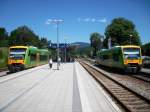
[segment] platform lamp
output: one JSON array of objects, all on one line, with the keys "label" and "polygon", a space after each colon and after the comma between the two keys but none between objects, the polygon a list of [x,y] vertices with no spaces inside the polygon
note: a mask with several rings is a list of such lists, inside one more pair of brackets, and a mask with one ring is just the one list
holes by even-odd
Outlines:
[{"label": "platform lamp", "polygon": [[59,24],[63,22],[65,22],[61,19],[48,19],[47,23],[50,24],[48,23],[52,23],[56,24],[57,31],[57,68],[59,71],[59,61],[58,63],[59,59],[58,61],[59,57],[60,59],[59,54]]}]

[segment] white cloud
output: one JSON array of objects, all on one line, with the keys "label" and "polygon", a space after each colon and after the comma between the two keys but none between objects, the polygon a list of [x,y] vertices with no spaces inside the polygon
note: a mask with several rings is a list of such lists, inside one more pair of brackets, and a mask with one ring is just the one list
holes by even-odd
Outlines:
[{"label": "white cloud", "polygon": [[107,21],[107,19],[106,18],[98,19],[90,17],[86,18],[78,18],[78,21],[81,22],[88,22],[97,23],[95,22],[102,23],[106,23]]},{"label": "white cloud", "polygon": [[106,18],[102,18],[104,19],[99,19],[98,22],[105,23],[107,22]]},{"label": "white cloud", "polygon": [[45,24],[48,25],[50,24],[49,21],[46,21]]},{"label": "white cloud", "polygon": [[90,18],[85,18],[84,20],[85,22],[89,22],[90,20]]},{"label": "white cloud", "polygon": [[44,23],[47,25],[49,25],[50,24],[52,20],[50,19],[46,19],[48,20]]},{"label": "white cloud", "polygon": [[54,23],[60,23],[64,21],[61,19],[46,19],[48,20],[44,23],[47,25]]},{"label": "white cloud", "polygon": [[96,20],[97,19],[93,18],[92,17],[91,22],[96,22]]},{"label": "white cloud", "polygon": [[51,24],[53,28],[57,28],[57,25],[56,24],[52,24],[52,21],[55,21],[55,18],[54,20],[52,19],[47,19],[45,23],[46,25],[50,25]]}]

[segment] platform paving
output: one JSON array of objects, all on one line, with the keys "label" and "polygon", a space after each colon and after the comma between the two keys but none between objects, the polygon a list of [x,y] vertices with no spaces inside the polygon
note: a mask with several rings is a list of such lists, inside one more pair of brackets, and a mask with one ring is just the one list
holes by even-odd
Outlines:
[{"label": "platform paving", "polygon": [[12,74],[7,76],[1,77],[0,78],[0,112],[118,112],[120,111],[118,107],[116,105],[107,95],[103,90],[97,83],[84,69],[78,62],[73,62],[75,63],[67,63],[61,64],[60,70],[55,69],[57,68],[55,62],[53,68],[50,70],[48,65],[45,65],[27,70]]}]

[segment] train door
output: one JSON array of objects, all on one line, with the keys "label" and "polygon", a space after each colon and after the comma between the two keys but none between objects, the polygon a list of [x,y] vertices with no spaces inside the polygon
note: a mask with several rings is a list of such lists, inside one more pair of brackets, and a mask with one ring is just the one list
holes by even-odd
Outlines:
[{"label": "train door", "polygon": [[40,65],[40,54],[38,52],[36,55],[36,63],[37,61],[36,66],[38,66]]}]

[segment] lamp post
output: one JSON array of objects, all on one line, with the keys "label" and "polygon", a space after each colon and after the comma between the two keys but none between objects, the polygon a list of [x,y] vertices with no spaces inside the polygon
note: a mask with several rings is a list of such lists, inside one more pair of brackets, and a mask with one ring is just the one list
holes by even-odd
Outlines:
[{"label": "lamp post", "polygon": [[59,60],[58,59],[60,58],[59,55],[59,27],[58,27],[61,22],[62,24],[63,20],[59,19],[49,19],[48,22],[56,24],[57,29],[57,68],[59,71]]},{"label": "lamp post", "polygon": [[108,49],[112,48],[111,47],[111,37],[109,37],[108,42]]},{"label": "lamp post", "polygon": [[64,49],[64,61],[66,64],[67,60],[67,37],[64,37],[65,46]]},{"label": "lamp post", "polygon": [[67,44],[65,39],[65,64],[66,62],[66,44]]},{"label": "lamp post", "polygon": [[103,46],[104,39],[104,36],[102,36],[101,39],[101,48],[99,49],[103,49],[104,44]]},{"label": "lamp post", "polygon": [[131,33],[130,35],[130,46],[131,44],[131,39],[133,35]]}]

